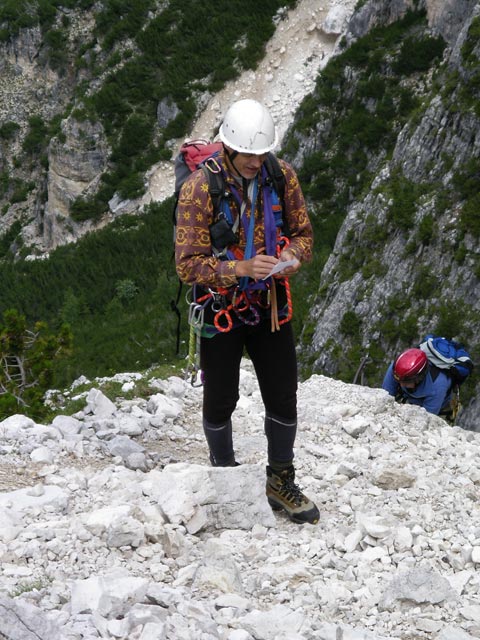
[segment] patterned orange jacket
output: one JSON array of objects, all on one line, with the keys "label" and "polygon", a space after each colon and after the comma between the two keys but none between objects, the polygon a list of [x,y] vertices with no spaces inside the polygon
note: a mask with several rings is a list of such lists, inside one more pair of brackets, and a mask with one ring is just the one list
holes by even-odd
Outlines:
[{"label": "patterned orange jacket", "polygon": [[[213,256],[209,227],[214,221],[213,207],[209,192],[208,182],[202,169],[192,172],[182,186],[178,205],[175,250],[176,269],[179,277],[184,283],[194,284],[213,289],[220,287],[228,288],[238,286],[238,280],[235,274],[235,260],[223,260]],[[288,225],[290,240],[289,248],[297,259],[303,262],[311,260],[313,241],[313,230],[308,216],[304,199],[296,173],[290,165],[283,160],[279,160],[281,167],[286,179],[285,190],[285,210],[283,215]],[[254,244],[257,254],[265,247],[265,240],[263,218],[263,194],[260,186],[255,208]],[[227,170],[226,185],[232,184],[243,200],[244,196],[241,186]],[[244,251],[246,244],[245,231],[240,223],[238,248]],[[239,209],[233,197],[229,205],[234,220],[239,216]],[[218,158],[223,167],[227,167],[222,150]],[[250,219],[251,203],[247,198],[246,214]]]}]

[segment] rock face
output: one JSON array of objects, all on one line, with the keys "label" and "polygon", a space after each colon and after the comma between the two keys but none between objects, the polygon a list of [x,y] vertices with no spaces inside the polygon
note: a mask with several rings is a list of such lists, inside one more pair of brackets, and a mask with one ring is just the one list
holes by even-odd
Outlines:
[{"label": "rock face", "polygon": [[476,4],[475,0],[423,0],[419,3],[409,0],[393,0],[389,2],[376,2],[368,0],[354,14],[349,24],[349,32],[346,39],[350,41],[364,35],[376,26],[385,26],[404,16],[406,12],[420,6],[426,10],[429,24],[434,30],[442,35],[450,44],[454,44],[461,30],[464,26],[466,17],[470,15]]},{"label": "rock face", "polygon": [[[14,166],[13,158],[19,153],[27,132],[29,116],[38,114],[45,122],[63,114],[68,103],[74,103],[77,88],[80,84],[87,86],[86,95],[100,87],[104,78],[96,78],[92,68],[92,59],[97,56],[104,61],[111,52],[104,52],[98,44],[81,56],[82,65],[77,65],[79,52],[94,37],[95,13],[101,10],[101,3],[86,10],[61,8],[55,27],[62,29],[62,16],[69,24],[65,57],[68,62],[66,69],[51,70],[47,62],[48,54],[39,29],[23,29],[6,45],[0,45],[0,124],[11,121],[19,124],[20,130],[14,139],[5,144],[0,137],[0,149],[6,160],[6,169],[20,180],[31,181],[43,187],[32,191],[22,203],[12,205],[0,219],[0,235],[6,232],[15,220],[26,219],[22,232],[23,242],[35,253],[44,253],[60,245],[74,241],[90,230],[108,223],[113,216],[125,213],[138,213],[148,203],[169,197],[173,191],[173,162],[163,161],[146,172],[147,192],[139,200],[121,201],[117,194],[109,201],[110,213],[101,221],[78,224],[70,216],[70,204],[78,197],[87,198],[95,192],[110,152],[99,124],[91,125],[86,119],[79,123],[71,115],[61,122],[61,133],[53,138],[48,148],[48,171],[30,167],[23,172]],[[212,137],[216,131],[219,119],[230,102],[237,99],[240,93],[263,100],[272,110],[281,134],[285,131],[302,97],[314,88],[316,73],[332,52],[338,36],[344,29],[355,4],[355,0],[329,0],[320,6],[313,0],[302,0],[297,10],[278,12],[277,31],[269,49],[268,57],[256,71],[250,70],[229,85],[218,100],[207,93],[198,95],[198,109],[203,111],[192,137]],[[168,125],[180,112],[173,98],[164,98],[157,104],[157,123],[160,130]],[[183,140],[170,145],[178,148]]]},{"label": "rock face", "polygon": [[[375,327],[388,316],[387,307],[394,298],[412,301],[407,313],[413,316],[419,339],[439,318],[438,304],[433,311],[426,304],[436,300],[435,294],[429,295],[429,275],[433,272],[472,337],[480,335],[480,323],[470,317],[480,312],[478,240],[467,232],[459,239],[459,208],[446,206],[436,195],[441,189],[444,195],[452,190],[454,174],[470,159],[480,157],[480,125],[474,108],[459,109],[460,93],[456,88],[447,95],[429,94],[428,87],[415,120],[401,130],[390,158],[371,157],[373,177],[370,190],[350,206],[333,252],[322,273],[322,291],[313,298],[310,320],[314,330],[305,347],[316,371],[336,375],[337,358],[332,357],[333,345],[347,343],[339,329],[346,312],[353,311],[362,323],[360,341],[364,354],[376,343],[393,357],[393,347],[384,345],[382,332]],[[70,217],[70,206],[75,197],[94,194],[110,151],[101,127],[69,117],[62,122],[60,135],[53,139],[48,149],[48,172],[32,171],[30,166],[17,167],[15,161],[27,132],[29,116],[39,114],[45,121],[63,112],[80,81],[91,81],[85,67],[67,76],[37,63],[45,58],[38,29],[24,29],[10,43],[0,45],[0,123],[17,122],[20,131],[9,140],[0,140],[2,154],[0,170],[36,186],[22,202],[9,205],[0,217],[0,235],[6,232],[16,219],[28,220],[22,233],[25,243],[46,251],[63,243],[73,241],[95,226],[92,222],[78,223]],[[315,89],[315,76],[335,50],[338,35],[351,15],[344,41],[351,44],[375,27],[385,26],[404,16],[409,9],[424,7],[432,34],[441,34],[447,43],[443,68],[468,83],[469,71],[462,60],[462,48],[472,19],[479,15],[476,0],[366,0],[352,16],[354,0],[318,4],[313,0],[301,0],[298,13],[281,17],[265,61],[210,103],[196,124],[195,135],[211,134],[225,105],[243,92],[265,101],[276,117],[282,136],[291,122],[300,97]],[[374,250],[386,273],[367,278],[359,271],[346,280],[340,277],[340,264],[354,247],[369,246],[367,215],[373,216],[378,226],[385,227],[392,199],[388,191],[391,178],[398,171],[414,185],[438,185],[425,196],[415,215],[415,227],[410,235],[395,233]],[[163,162],[146,174],[150,189],[142,201],[120,202],[117,196],[110,201],[111,214],[98,224],[105,224],[115,215],[136,211],[151,200],[165,198],[173,192],[172,163]],[[79,46],[91,37],[93,20],[90,12],[64,9],[73,26],[69,34],[69,54],[75,54]],[[300,169],[305,158],[322,147],[322,133],[333,125],[321,117],[315,124],[315,134],[303,140],[296,152],[294,165]],[[464,426],[478,428],[479,400],[473,400],[463,413]],[[176,113],[175,105],[167,101],[158,105],[157,118],[166,125]],[[435,220],[434,234],[428,245],[417,240],[419,229],[431,219]],[[423,269],[426,294],[418,295],[418,267]],[[356,74],[346,69],[353,94]],[[96,47],[89,52],[90,56],[102,54]]]},{"label": "rock face", "polygon": [[[73,236],[60,227],[59,237],[55,239],[57,213],[44,205],[51,189],[53,198],[64,202],[58,213],[60,218],[64,216],[66,204],[74,191],[78,190],[82,183],[76,188],[74,184],[76,175],[68,176],[68,171],[62,174],[60,169],[61,159],[56,163],[55,142],[52,146],[53,153],[45,151],[49,161],[56,165],[52,173],[46,173],[41,163],[33,163],[30,155],[24,153],[22,147],[29,132],[31,119],[35,118],[45,126],[63,112],[75,92],[77,81],[81,79],[81,73],[74,75],[70,69],[53,69],[46,61],[46,50],[39,28],[26,28],[0,46],[0,124],[18,124],[18,131],[13,137],[0,142],[5,162],[4,168],[13,182],[33,184],[33,188],[21,202],[10,202],[5,215],[0,219],[0,235],[7,231],[13,222],[21,218],[24,223],[22,235],[24,243],[44,252],[62,242],[61,235],[67,235],[69,241]],[[85,29],[91,19],[90,12],[74,12],[65,8],[64,16],[72,25],[68,47],[73,56],[78,44],[77,38],[86,37]],[[33,155],[42,153],[40,140],[32,151]],[[64,179],[55,187],[56,178],[55,168]],[[64,135],[68,134],[69,125],[67,121],[62,124]],[[64,162],[70,152],[68,144],[64,148]],[[74,146],[79,144],[79,139],[73,146],[75,160],[80,160]],[[88,134],[84,145],[91,144]],[[59,195],[64,186],[66,190],[65,195]],[[20,165],[14,158],[23,158]],[[48,193],[46,187],[47,181],[50,187]],[[103,153],[101,144],[98,153]],[[7,202],[11,194],[7,193]]]},{"label": "rock face", "polygon": [[12,120],[24,126],[32,112],[30,108],[34,107],[33,113],[40,113],[47,118],[55,113],[53,106],[54,99],[60,98],[63,92],[57,74],[46,68],[39,68],[37,60],[40,50],[42,40],[39,28],[22,29],[17,37],[2,46],[0,96],[0,117],[2,122]]},{"label": "rock face", "polygon": [[46,122],[62,111],[70,97],[72,89],[70,79],[66,77],[61,77],[45,65],[38,62],[41,51],[41,36],[39,28],[21,29],[18,36],[0,45],[0,125],[14,124],[19,128],[14,135],[6,139],[0,139],[1,169],[6,176],[23,183],[31,182],[36,186],[23,202],[6,205],[0,220],[0,235],[6,232],[14,222],[20,218],[32,225],[25,231],[25,239],[30,239],[34,244],[40,241],[43,209],[45,177],[43,171],[31,165],[30,160],[26,160],[19,165],[15,158],[22,158],[22,144],[28,132],[30,118],[36,117]]},{"label": "rock face", "polygon": [[103,133],[103,128],[99,122],[92,124],[87,120],[80,122],[71,117],[62,122],[62,136],[54,138],[49,146],[48,198],[44,216],[43,244],[48,249],[52,249],[61,244],[73,241],[92,227],[92,223],[76,224],[70,216],[70,206],[77,197],[87,198],[95,195],[100,178],[107,165],[109,149]]},{"label": "rock face", "polygon": [[[446,299],[453,310],[461,309],[456,326],[472,337],[472,349],[479,331],[480,305],[480,288],[478,284],[478,246],[476,238],[461,230],[458,207],[441,206],[439,193],[453,191],[454,176],[462,171],[471,158],[478,158],[480,151],[480,119],[473,109],[457,107],[461,101],[458,89],[449,93],[431,92],[415,122],[407,124],[398,136],[391,159],[383,162],[366,195],[350,207],[331,254],[322,273],[322,292],[313,303],[311,317],[314,333],[309,351],[315,359],[314,369],[335,376],[338,359],[332,356],[332,345],[338,344],[341,322],[347,312],[352,312],[360,319],[363,353],[367,353],[372,344],[385,344],[379,327],[384,320],[396,314],[388,309],[391,300],[407,301],[398,314],[412,317],[411,344],[438,323],[442,309],[433,296],[434,286],[441,287],[442,300]],[[445,65],[449,73],[468,76],[461,53],[471,20],[478,14],[477,2],[424,3],[434,32],[440,32],[451,45],[445,52]],[[373,219],[378,228],[388,228],[388,214],[393,202],[388,188],[394,175],[402,175],[410,185],[423,185],[426,195],[416,211],[412,229],[407,233],[391,233],[381,244],[373,246],[368,238],[369,222]],[[347,39],[352,42],[374,26],[384,25],[401,16],[411,3],[399,1],[390,3],[367,2],[351,19]],[[358,270],[352,277],[340,278],[341,263],[347,261],[352,248],[352,237],[354,247],[370,247],[385,272],[372,278]],[[474,398],[462,418],[462,424],[471,429],[480,429],[478,401]],[[419,241],[419,225],[433,220],[432,235],[426,243]],[[461,242],[466,255],[460,260],[456,259],[455,251]],[[428,277],[432,278],[429,292]]]},{"label": "rock face", "polygon": [[466,16],[470,15],[477,3],[473,0],[426,0],[425,4],[429,22],[433,28],[439,32],[450,44],[454,45],[460,32],[465,26],[465,20]]}]

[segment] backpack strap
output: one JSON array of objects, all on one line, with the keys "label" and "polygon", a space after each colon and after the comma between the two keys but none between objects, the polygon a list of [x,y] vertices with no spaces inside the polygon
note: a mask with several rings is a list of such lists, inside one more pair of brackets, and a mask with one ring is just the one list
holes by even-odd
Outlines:
[{"label": "backpack strap", "polygon": [[272,180],[273,187],[279,196],[283,205],[285,193],[285,177],[284,175],[277,157],[272,152],[268,152],[264,162],[271,180]]},{"label": "backpack strap", "polygon": [[[223,173],[209,169],[207,159],[206,163],[202,163],[202,167],[209,184],[209,191],[212,201],[214,216],[216,218],[222,210],[221,205],[222,199],[230,197],[230,193],[226,191]],[[273,188],[280,200],[283,212],[285,209],[285,178],[279,162],[275,154],[269,152],[264,160],[267,172]],[[282,217],[284,228],[284,235],[288,235],[288,232],[286,220]]]},{"label": "backpack strap", "polygon": [[[209,144],[201,140],[190,143],[185,143],[182,147],[175,162],[175,172],[177,176],[172,217],[174,236],[173,240],[175,245],[175,232],[177,221],[177,211],[179,202],[181,185],[190,174],[201,166],[209,183],[209,192],[212,199],[214,217],[217,218],[220,212],[222,199],[225,195],[225,187],[222,172],[213,170],[213,164],[207,165],[210,159],[217,156],[220,148],[219,143]],[[178,286],[176,298],[170,301],[170,307],[177,317],[176,340],[176,354],[179,355],[180,351],[181,314],[179,304],[183,286],[182,280],[178,279]],[[173,249],[171,261],[174,261],[175,253]],[[205,160],[206,151],[209,155]],[[190,154],[185,153],[188,148]]]},{"label": "backpack strap", "polygon": [[218,218],[221,211],[221,207],[222,199],[229,196],[226,192],[224,179],[222,171],[218,172],[213,172],[204,164],[201,165],[209,185],[209,194],[212,200],[214,219]]},{"label": "backpack strap", "polygon": [[[435,381],[438,376],[442,370],[431,362],[428,363],[429,369],[429,370],[432,381]],[[444,373],[447,373],[447,370],[443,370]]]},{"label": "backpack strap", "polygon": [[275,191],[279,198],[282,209],[282,219],[283,235],[287,237],[290,235],[287,221],[284,215],[285,209],[285,177],[278,159],[274,153],[268,152],[264,162],[268,174],[272,184],[273,190]]}]

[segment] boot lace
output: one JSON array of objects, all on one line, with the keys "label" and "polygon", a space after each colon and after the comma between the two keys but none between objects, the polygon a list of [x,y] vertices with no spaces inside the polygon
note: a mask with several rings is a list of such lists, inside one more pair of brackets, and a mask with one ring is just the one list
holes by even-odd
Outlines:
[{"label": "boot lace", "polygon": [[279,489],[279,493],[290,502],[297,504],[301,504],[303,502],[307,502],[307,498],[302,492],[299,486],[294,482],[292,478],[288,477],[282,480],[282,485]]}]

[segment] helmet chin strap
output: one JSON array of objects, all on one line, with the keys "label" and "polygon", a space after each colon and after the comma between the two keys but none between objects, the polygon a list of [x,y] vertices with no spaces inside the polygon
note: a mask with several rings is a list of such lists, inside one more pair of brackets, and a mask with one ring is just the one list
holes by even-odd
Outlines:
[{"label": "helmet chin strap", "polygon": [[237,156],[238,156],[240,152],[229,148],[224,144],[224,149],[226,157],[228,161],[238,176],[242,181],[242,188],[245,195],[248,191],[248,186],[251,181],[243,176],[243,175],[238,169],[234,161]]},{"label": "helmet chin strap", "polygon": [[236,166],[234,160],[239,154],[239,152],[235,150],[231,150],[225,145],[224,144],[225,155],[226,155],[228,160],[238,175],[243,178],[243,177]]}]

